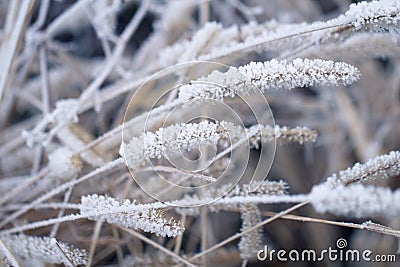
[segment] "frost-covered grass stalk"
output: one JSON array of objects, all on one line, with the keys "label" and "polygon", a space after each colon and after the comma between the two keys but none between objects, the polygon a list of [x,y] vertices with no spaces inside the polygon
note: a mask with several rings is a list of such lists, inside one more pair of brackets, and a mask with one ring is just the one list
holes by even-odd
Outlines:
[{"label": "frost-covered grass stalk", "polygon": [[271,248],[324,250],[335,245],[331,241],[346,236],[349,249],[370,250],[375,254],[393,254],[398,250],[399,226],[400,126],[400,67],[399,54],[400,0],[390,0],[353,2],[349,0],[293,1],[234,0],[230,1],[163,0],[27,1],[0,1],[0,67],[0,266],[48,266],[56,264],[70,266],[258,266],[257,252],[267,246]]}]

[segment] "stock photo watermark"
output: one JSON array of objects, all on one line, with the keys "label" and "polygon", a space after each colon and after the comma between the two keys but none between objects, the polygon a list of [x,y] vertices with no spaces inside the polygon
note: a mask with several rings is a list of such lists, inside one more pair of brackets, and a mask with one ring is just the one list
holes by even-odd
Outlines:
[{"label": "stock photo watermark", "polygon": [[294,249],[290,250],[281,249],[279,250],[272,249],[270,250],[266,244],[263,249],[262,249],[257,252],[257,258],[259,261],[266,262],[278,261],[283,262],[289,261],[296,262],[323,262],[321,261],[341,262],[397,262],[398,258],[398,255],[392,254],[374,254],[373,251],[366,249],[367,250],[348,249],[347,239],[339,238],[336,242],[336,246],[332,247],[330,246],[326,249],[319,251],[313,249],[299,250]]}]

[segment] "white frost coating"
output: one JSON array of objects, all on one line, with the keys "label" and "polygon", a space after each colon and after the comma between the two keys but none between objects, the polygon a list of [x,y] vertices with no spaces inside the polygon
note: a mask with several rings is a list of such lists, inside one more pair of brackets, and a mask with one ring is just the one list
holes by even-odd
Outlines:
[{"label": "white frost coating", "polygon": [[[201,60],[214,60],[218,58],[233,57],[246,52],[263,50],[268,51],[281,51],[295,49],[306,43],[311,42],[319,43],[331,38],[343,38],[350,33],[355,32],[388,32],[392,34],[395,42],[395,34],[399,32],[399,17],[400,5],[398,0],[391,0],[387,1],[382,1],[362,2],[351,5],[349,10],[344,14],[338,17],[325,22],[319,21],[311,24],[303,23],[281,25],[283,24],[274,25],[274,21],[265,23],[264,25],[251,25],[246,27],[242,27],[241,32],[247,30],[249,33],[245,35],[236,43],[228,42],[228,45],[213,48],[210,53],[198,58]],[[262,31],[256,28],[264,26],[266,30]]]},{"label": "white frost coating", "polygon": [[165,128],[161,128],[154,133],[150,132],[142,133],[141,137],[135,137],[127,144],[123,143],[120,152],[121,156],[123,156],[128,166],[132,168],[145,164],[147,160],[165,157],[169,153],[178,153],[182,149],[190,150],[196,147],[203,142],[208,142],[214,144],[216,144],[220,138],[227,136],[230,130],[231,124],[225,122],[213,123],[207,121],[203,121],[199,123],[184,123],[172,125]]},{"label": "white frost coating", "polygon": [[222,27],[221,24],[214,22],[209,22],[205,24],[203,28],[198,31],[197,32],[192,39],[189,46],[186,48],[184,53],[180,56],[178,61],[180,62],[184,62],[195,59],[201,50],[204,49],[216,33],[221,30]]},{"label": "white frost coating", "polygon": [[310,48],[296,54],[300,57],[313,57],[329,59],[342,59],[351,60],[351,61],[370,58],[387,57],[392,56],[397,57],[400,53],[400,47],[397,45],[393,45],[398,43],[400,39],[400,35],[395,35],[388,33],[376,33],[365,32],[350,36],[344,40],[339,40],[325,43],[320,45],[318,50],[316,51]]},{"label": "white frost coating", "polygon": [[333,187],[337,186],[341,184],[347,184],[360,181],[379,179],[386,179],[395,176],[400,175],[400,151],[393,151],[388,154],[378,156],[369,160],[365,164],[357,163],[351,167],[327,178],[327,182]]},{"label": "white frost coating", "polygon": [[208,76],[197,80],[180,88],[179,95],[179,99],[200,99],[204,98],[222,101],[224,97],[233,97],[238,94],[249,94],[259,87],[263,91],[273,88],[280,88],[291,89],[296,87],[317,86],[331,86],[348,85],[358,80],[361,75],[357,68],[349,64],[342,62],[335,62],[318,59],[312,60],[299,58],[292,61],[283,60],[279,61],[274,59],[266,62],[253,62],[247,65],[237,68],[231,67],[227,72],[223,73],[215,71]]},{"label": "white frost coating", "polygon": [[72,151],[65,147],[61,147],[49,154],[49,162],[48,166],[50,170],[52,176],[59,179],[66,179],[76,177],[80,171],[81,163],[78,156],[74,155]]},{"label": "white frost coating", "polygon": [[248,94],[252,88],[256,88],[252,84],[250,78],[239,73],[235,67],[231,67],[227,72],[223,73],[219,71],[214,71],[206,77],[201,78],[189,84],[184,85],[180,87],[179,94],[179,99],[192,99],[190,98],[201,99],[205,98],[208,99],[215,99],[221,101],[225,98],[228,97],[232,98],[239,93]]},{"label": "white frost coating", "polygon": [[[65,262],[65,258],[61,255],[59,251],[52,243],[51,238],[47,237],[28,236],[20,234],[22,235],[1,235],[1,239],[11,252],[26,258],[30,259],[37,260],[48,263],[58,264],[62,264]],[[76,248],[63,242],[57,242],[60,247],[65,254],[72,262],[75,266],[80,265],[86,265],[87,263],[88,254],[85,250]]]},{"label": "white frost coating", "polygon": [[377,32],[395,30],[393,31],[399,32],[398,27],[400,24],[400,1],[396,0],[392,0],[390,1],[376,1],[368,2],[364,1],[356,4],[351,4],[349,10],[345,13],[344,17],[353,25],[356,30],[359,30],[363,28],[367,29],[371,29]]},{"label": "white frost coating", "polygon": [[284,126],[254,125],[249,128],[246,128],[223,121],[214,123],[206,121],[199,122],[201,123],[176,124],[165,128],[161,128],[154,133],[150,132],[144,133],[141,136],[132,138],[128,144],[122,142],[119,153],[125,160],[128,166],[133,169],[144,164],[151,159],[158,159],[166,156],[170,153],[178,153],[182,149],[190,150],[196,147],[203,142],[207,142],[214,145],[219,144],[226,147],[239,140],[247,136],[249,140],[249,144],[251,148],[258,148],[261,144],[276,141],[282,143],[297,143],[302,144],[306,142],[315,142],[317,135],[315,131],[306,127],[301,127],[289,128]]},{"label": "white frost coating", "polygon": [[259,148],[260,143],[272,142],[276,140],[281,143],[297,143],[302,144],[306,142],[315,142],[318,135],[316,131],[306,127],[300,127],[290,128],[283,126],[275,125],[274,127],[267,125],[254,125],[247,129],[246,128],[248,136],[252,136],[249,139],[251,147]]},{"label": "white frost coating", "polygon": [[[263,227],[258,227],[258,228],[250,232],[243,235],[240,240],[238,244],[239,252],[240,250],[240,255],[243,260],[248,260],[256,257],[259,248],[263,246]],[[260,211],[257,204],[244,204],[240,206],[242,225],[241,230],[242,232],[256,225],[261,222],[261,218]]]},{"label": "white frost coating", "polygon": [[253,62],[247,65],[238,68],[238,71],[244,75],[248,76],[255,85],[263,90],[273,88],[284,88],[289,89],[297,87],[314,86],[332,86],[347,85],[352,83],[359,79],[360,75],[359,71],[352,65],[342,62],[336,62],[317,59],[314,60],[298,58],[292,61],[280,60],[282,61],[274,60],[262,63],[260,62]]},{"label": "white frost coating", "polygon": [[154,233],[158,236],[164,236],[175,237],[183,233],[184,229],[180,222],[172,218],[168,219],[164,217],[162,211],[156,208],[156,205],[139,205],[127,199],[119,201],[111,197],[98,195],[90,195],[88,196],[82,196],[81,203],[82,203],[81,214],[92,220],[102,220],[107,222],[107,223],[119,225],[137,230],[140,229],[146,232]]},{"label": "white frost coating", "polygon": [[365,186],[361,184],[355,184],[347,186],[340,185],[333,189],[327,184],[322,184],[320,185],[314,186],[309,196],[310,196],[311,203],[317,212],[322,213],[328,212],[336,215],[356,218],[367,217],[384,217],[388,218],[400,216],[400,206],[397,204],[400,203],[400,189],[393,192],[390,189],[371,186]]},{"label": "white frost coating", "polygon": [[34,144],[39,143],[43,146],[47,146],[50,140],[51,134],[44,132],[46,125],[51,122],[58,125],[52,128],[56,128],[57,126],[66,125],[72,122],[78,122],[79,104],[77,99],[63,99],[56,102],[56,107],[52,113],[46,114],[44,115],[44,119],[39,123],[31,130],[23,130],[22,135],[26,140],[27,146],[32,148]]},{"label": "white frost coating", "polygon": [[53,117],[55,121],[61,123],[74,122],[78,122],[78,113],[79,105],[78,100],[74,99],[64,99],[56,102],[56,108],[52,114]]}]

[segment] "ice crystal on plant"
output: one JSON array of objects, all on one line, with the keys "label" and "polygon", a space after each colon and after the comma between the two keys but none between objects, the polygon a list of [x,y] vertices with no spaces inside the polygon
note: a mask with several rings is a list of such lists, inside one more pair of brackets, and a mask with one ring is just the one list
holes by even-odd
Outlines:
[{"label": "ice crystal on plant", "polygon": [[122,148],[121,152],[129,167],[134,168],[143,164],[149,160],[164,157],[169,153],[176,153],[183,149],[191,150],[203,142],[208,142],[215,145],[219,139],[229,136],[229,133],[232,126],[230,123],[224,122],[220,122],[214,123],[206,121],[203,121],[199,123],[185,123],[173,125],[163,128],[158,129],[155,133],[150,132],[143,133],[140,137],[135,137],[127,144],[122,144]]},{"label": "ice crystal on plant", "polygon": [[365,186],[361,184],[355,184],[346,186],[340,185],[333,189],[325,183],[320,185],[314,186],[310,194],[311,203],[316,210],[321,213],[329,212],[336,215],[356,218],[365,217],[392,217],[394,218],[400,216],[400,209],[398,204],[400,200],[400,189],[393,192],[388,188],[384,188],[372,186]]},{"label": "ice crystal on plant", "polygon": [[357,68],[349,64],[342,62],[336,62],[317,59],[313,60],[299,58],[292,61],[282,60],[279,61],[274,59],[266,62],[252,62],[238,68],[231,67],[227,72],[223,73],[219,71],[215,71],[205,78],[201,78],[190,84],[185,85],[180,88],[179,99],[215,99],[221,101],[227,97],[234,97],[238,94],[249,94],[258,88],[264,91],[268,89],[279,88],[291,89],[296,87],[317,86],[332,86],[347,85],[353,83],[359,79],[360,73]]},{"label": "ice crystal on plant", "polygon": [[[250,232],[243,235],[240,240],[238,246],[240,253],[241,258],[246,260],[256,258],[257,252],[259,251],[263,244],[262,240],[263,232],[262,228],[258,228]],[[241,231],[246,230],[261,222],[261,218],[260,211],[256,204],[250,204],[244,204],[240,206],[240,208],[242,223]]]},{"label": "ice crystal on plant", "polygon": [[[19,234],[21,235],[4,235],[0,236],[2,240],[10,250],[12,252],[22,257],[36,259],[46,263],[60,264],[65,263],[65,259],[61,256],[59,252],[52,243],[52,239],[48,237],[44,237],[30,236]],[[59,245],[63,252],[74,265],[86,265],[88,255],[86,251],[81,249],[76,248],[63,242],[58,242]]]},{"label": "ice crystal on plant", "polygon": [[61,147],[49,154],[49,168],[52,175],[56,178],[65,179],[71,178],[77,176],[79,172],[81,167],[81,163],[77,155],[74,155],[72,151],[65,147]]},{"label": "ice crystal on plant", "polygon": [[357,163],[353,166],[349,168],[331,176],[327,178],[327,182],[333,186],[336,186],[340,184],[349,184],[351,183],[377,179],[387,179],[387,178],[400,175],[400,151],[391,151],[390,153],[383,155],[378,156],[369,160],[365,164]]}]

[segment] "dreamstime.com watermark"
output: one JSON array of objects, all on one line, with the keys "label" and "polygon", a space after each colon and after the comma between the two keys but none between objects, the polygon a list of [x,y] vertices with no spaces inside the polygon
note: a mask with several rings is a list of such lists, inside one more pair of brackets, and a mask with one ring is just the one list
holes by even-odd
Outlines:
[{"label": "dreamstime.com watermark", "polygon": [[370,250],[364,250],[362,251],[354,249],[346,249],[347,245],[347,241],[343,238],[339,238],[336,243],[336,247],[327,247],[329,248],[318,252],[316,250],[310,249],[300,251],[293,249],[288,251],[283,249],[277,250],[269,250],[267,246],[257,252],[257,260],[265,262],[279,261],[284,262],[288,261],[297,262],[312,262],[329,261],[336,262],[334,261],[347,262],[359,262],[363,261],[368,262],[396,262],[398,256],[394,254],[375,254]]}]

